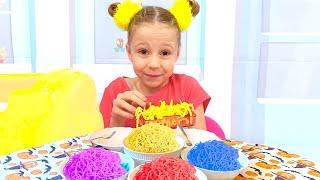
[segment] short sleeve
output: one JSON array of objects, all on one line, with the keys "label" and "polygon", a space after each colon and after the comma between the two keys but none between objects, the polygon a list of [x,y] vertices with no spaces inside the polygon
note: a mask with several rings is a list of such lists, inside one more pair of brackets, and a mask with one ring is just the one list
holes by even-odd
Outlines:
[{"label": "short sleeve", "polygon": [[110,123],[111,113],[112,107],[112,103],[114,99],[114,97],[111,97],[111,94],[108,87],[106,88],[105,88],[102,99],[101,100],[99,108],[101,113],[103,117],[104,123],[104,127],[109,127]]},{"label": "short sleeve", "polygon": [[192,101],[195,109],[200,105],[203,104],[204,110],[205,111],[211,99],[211,98],[208,94],[201,86],[197,80],[192,77],[188,76],[186,76],[184,82],[188,82],[185,84],[186,88],[184,89],[188,89],[188,98],[191,103]]},{"label": "short sleeve", "polygon": [[113,101],[117,96],[118,94],[123,92],[127,90],[128,88],[128,87],[124,79],[125,78],[119,77],[113,81],[105,88],[100,104],[99,108],[101,113],[103,117],[104,122],[104,126],[105,128],[110,126],[111,113],[112,111]]}]

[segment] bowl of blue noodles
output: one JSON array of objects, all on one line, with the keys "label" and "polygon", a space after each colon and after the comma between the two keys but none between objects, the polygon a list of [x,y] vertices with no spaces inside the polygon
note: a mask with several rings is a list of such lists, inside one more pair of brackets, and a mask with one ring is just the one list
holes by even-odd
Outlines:
[{"label": "bowl of blue noodles", "polygon": [[193,147],[185,149],[181,154],[182,159],[187,160],[191,164],[198,168],[205,173],[208,179],[232,179],[236,177],[239,173],[243,172],[248,165],[249,161],[246,155],[234,148],[228,145],[221,141],[213,140],[202,142],[198,143]]}]

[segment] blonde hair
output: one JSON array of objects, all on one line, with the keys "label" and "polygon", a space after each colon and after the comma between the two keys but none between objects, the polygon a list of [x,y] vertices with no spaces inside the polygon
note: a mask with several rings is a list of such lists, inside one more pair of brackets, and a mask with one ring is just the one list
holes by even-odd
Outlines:
[{"label": "blonde hair", "polygon": [[[146,6],[141,9],[141,10],[137,12],[131,20],[128,27],[128,42],[130,42],[135,26],[136,27],[142,24],[147,23],[162,23],[168,25],[168,26],[176,29],[177,30],[178,42],[180,46],[181,37],[180,33],[182,29],[180,29],[177,21],[173,14],[168,10],[160,7],[154,6]],[[191,9],[192,16],[194,17],[199,13],[200,7],[198,3],[194,0],[189,0],[189,2]],[[117,10],[117,6],[121,3],[114,3],[109,6],[108,10],[109,14],[113,17]]]}]

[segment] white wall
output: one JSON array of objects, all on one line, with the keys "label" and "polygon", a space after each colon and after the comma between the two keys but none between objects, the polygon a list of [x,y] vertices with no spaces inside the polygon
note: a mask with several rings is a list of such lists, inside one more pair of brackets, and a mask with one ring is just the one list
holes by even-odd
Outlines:
[{"label": "white wall", "polygon": [[45,72],[59,68],[70,68],[70,36],[69,1],[65,0],[35,0],[35,10],[36,38],[36,72]]},{"label": "white wall", "polygon": [[232,79],[232,69],[234,44],[235,24],[236,0],[217,0],[211,1],[206,1],[207,5],[206,40],[204,81],[202,83],[205,88],[209,93],[211,95],[212,99],[207,111],[207,114],[212,117],[221,125],[225,132],[227,138],[230,137],[231,121],[231,101]]}]

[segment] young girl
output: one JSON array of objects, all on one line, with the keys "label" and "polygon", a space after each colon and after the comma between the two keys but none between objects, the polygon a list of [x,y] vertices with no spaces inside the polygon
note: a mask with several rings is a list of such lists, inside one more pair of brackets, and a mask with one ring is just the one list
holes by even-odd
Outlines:
[{"label": "young girl", "polygon": [[105,89],[104,93],[100,106],[100,110],[103,116],[105,127],[121,126],[132,127],[136,126],[135,116],[135,111],[138,106],[144,107],[151,102],[154,105],[159,105],[159,101],[165,101],[168,105],[172,99],[175,104],[181,101],[192,103],[195,109],[196,119],[193,128],[206,129],[204,117],[204,113],[210,100],[209,96],[194,78],[183,74],[173,74],[174,66],[179,56],[180,50],[180,32],[187,29],[192,20],[192,16],[196,16],[199,11],[199,6],[197,2],[185,0],[176,0],[170,11],[160,7],[152,6],[148,6],[144,7],[129,0],[126,0],[122,3],[111,4],[108,10],[110,15],[114,18],[116,24],[121,28],[128,31],[128,41],[126,47],[127,54],[133,66],[134,71],[137,76],[133,78],[127,77],[120,77],[111,82]]}]

